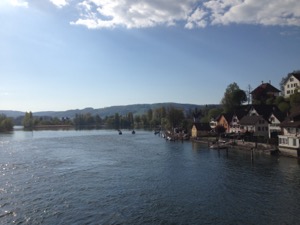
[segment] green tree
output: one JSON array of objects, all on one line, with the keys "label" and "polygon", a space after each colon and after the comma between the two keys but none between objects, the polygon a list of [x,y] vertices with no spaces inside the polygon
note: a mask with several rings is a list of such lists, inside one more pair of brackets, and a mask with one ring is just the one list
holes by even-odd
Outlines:
[{"label": "green tree", "polygon": [[6,117],[6,115],[2,114],[0,114],[0,132],[5,132],[12,131],[13,129],[13,124],[12,119]]},{"label": "green tree", "polygon": [[96,126],[98,126],[102,125],[102,121],[103,122],[101,117],[97,114],[95,117],[95,122]]},{"label": "green tree", "polygon": [[214,119],[218,117],[223,111],[223,109],[221,108],[213,108],[209,110],[208,115],[209,119],[215,118]]},{"label": "green tree", "polygon": [[184,115],[183,110],[174,108],[175,107],[170,107],[167,112],[167,118],[168,124],[170,128],[175,128],[181,125],[184,119]]},{"label": "green tree", "polygon": [[274,102],[276,106],[279,106],[280,103],[285,102],[285,98],[282,96],[278,96],[276,97]]},{"label": "green tree", "polygon": [[143,123],[144,128],[147,128],[145,127],[149,128],[149,124],[148,117],[146,114],[143,114],[141,117],[142,125]]},{"label": "green tree", "polygon": [[284,101],[285,102],[281,102],[278,106],[279,110],[284,113],[287,113],[290,109],[290,104],[289,103]]},{"label": "green tree", "polygon": [[139,128],[141,125],[141,116],[139,115],[135,115],[134,118],[135,123]]},{"label": "green tree", "polygon": [[23,122],[22,122],[25,129],[33,129],[35,124],[35,123],[32,112],[30,111],[31,112],[26,112],[24,117]]},{"label": "green tree", "polygon": [[223,104],[224,110],[225,112],[229,112],[233,111],[243,103],[247,101],[247,96],[245,92],[246,91],[241,90],[237,84],[237,83],[234,82],[234,83],[228,85],[225,91],[224,96],[221,101],[222,106]]},{"label": "green tree", "polygon": [[115,129],[120,129],[120,117],[119,113],[115,113],[114,120],[114,125]]},{"label": "green tree", "polygon": [[153,110],[151,109],[150,108],[147,112],[147,118],[149,122],[152,121],[153,117]]},{"label": "green tree", "polygon": [[300,93],[298,92],[296,92],[290,96],[290,104],[291,108],[296,108],[300,106]]}]

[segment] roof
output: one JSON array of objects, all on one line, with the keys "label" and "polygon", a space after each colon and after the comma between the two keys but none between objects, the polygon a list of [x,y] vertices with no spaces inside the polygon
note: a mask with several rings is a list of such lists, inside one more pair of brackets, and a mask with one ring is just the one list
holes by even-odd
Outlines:
[{"label": "roof", "polygon": [[285,114],[280,111],[274,111],[273,114],[280,122],[283,122],[284,121],[286,117]]},{"label": "roof", "polygon": [[232,119],[234,114],[230,112],[228,113],[224,113],[220,114],[218,118],[217,119],[218,122],[220,120],[222,116],[225,118],[228,123],[231,122]]},{"label": "roof", "polygon": [[280,125],[282,127],[289,127],[300,128],[300,111],[296,111],[298,112],[295,112],[288,116]]},{"label": "roof", "polygon": [[260,121],[258,120],[265,119],[261,116],[254,115],[252,116],[246,116],[241,119],[240,124],[241,125],[254,125],[258,123]]},{"label": "roof", "polygon": [[284,115],[282,113],[278,108],[276,105],[266,105],[262,104],[264,105],[252,105],[251,109],[252,108],[255,109],[256,112],[260,115],[266,120],[268,120],[272,113],[280,120],[280,118],[284,119]]},{"label": "roof", "polygon": [[234,115],[237,116],[238,120],[241,120],[246,114],[247,116],[248,110],[249,112],[249,107],[248,106],[246,107],[242,107],[239,109],[235,111]]},{"label": "roof", "polygon": [[292,122],[291,122],[287,120],[287,121],[282,122],[280,125],[280,127],[293,128],[300,128],[300,121]]},{"label": "roof", "polygon": [[208,123],[202,123],[198,122],[200,123],[194,123],[195,126],[197,130],[206,131],[210,131],[211,129],[210,124]]},{"label": "roof", "polygon": [[258,96],[264,93],[274,93],[278,92],[276,93],[282,92],[276,88],[269,83],[263,83],[260,85],[251,92],[252,95]]}]

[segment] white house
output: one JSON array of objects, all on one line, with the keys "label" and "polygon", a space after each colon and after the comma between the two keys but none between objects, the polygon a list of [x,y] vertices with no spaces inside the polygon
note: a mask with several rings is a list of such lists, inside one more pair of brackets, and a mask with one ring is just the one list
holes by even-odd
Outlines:
[{"label": "white house", "polygon": [[293,114],[292,114],[283,122],[280,125],[283,131],[283,135],[278,135],[279,149],[283,154],[286,154],[298,157],[300,157],[300,113],[299,111]]},{"label": "white house", "polygon": [[246,107],[239,109],[241,110],[237,110],[233,113],[230,123],[230,133],[239,133],[241,132],[240,123],[241,119],[245,116],[246,116],[248,112],[248,108],[249,108],[247,105]]},{"label": "white house", "polygon": [[273,112],[272,112],[268,119],[269,123],[268,126],[269,138],[274,137],[279,134],[281,133],[281,129],[280,124],[284,121],[285,117],[284,114],[279,111],[275,111]]},{"label": "white house", "polygon": [[284,84],[284,97],[286,98],[295,93],[300,87],[300,71],[296,72],[294,72],[289,74],[287,79]]}]

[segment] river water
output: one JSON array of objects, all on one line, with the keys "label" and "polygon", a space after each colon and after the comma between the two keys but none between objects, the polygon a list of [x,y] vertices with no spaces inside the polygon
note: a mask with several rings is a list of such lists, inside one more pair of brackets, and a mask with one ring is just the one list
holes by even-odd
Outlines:
[{"label": "river water", "polygon": [[68,131],[43,131],[25,132],[20,130],[12,133],[0,135],[0,224],[168,224],[296,224],[300,224],[300,166],[297,159],[287,158],[280,158],[256,154],[253,164],[249,152],[233,150],[225,151],[209,150],[205,145],[189,142],[168,142],[150,132],[138,130],[134,136],[128,131],[123,131],[123,135],[118,135],[116,130]]}]

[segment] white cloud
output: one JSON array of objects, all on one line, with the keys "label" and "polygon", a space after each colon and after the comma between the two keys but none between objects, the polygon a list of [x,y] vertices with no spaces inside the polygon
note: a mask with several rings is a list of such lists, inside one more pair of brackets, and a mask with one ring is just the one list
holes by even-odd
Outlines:
[{"label": "white cloud", "polygon": [[78,24],[87,26],[89,28],[100,28],[122,26],[128,28],[140,28],[151,27],[161,25],[171,26],[180,21],[186,21],[190,14],[193,13],[197,0],[178,0],[174,2],[174,0],[139,0],[141,1],[133,0],[85,0],[78,4],[78,5],[81,10],[81,18],[71,24]]},{"label": "white cloud", "polygon": [[185,26],[185,27],[189,29],[192,29],[196,27],[202,27],[200,28],[206,27],[207,23],[207,22],[204,18],[208,13],[203,10],[199,8],[198,8],[187,18],[187,22]]},{"label": "white cloud", "polygon": [[240,24],[254,24],[265,25],[296,26],[300,26],[300,0],[243,0],[245,1],[238,0],[210,0],[203,4],[211,11],[212,15],[211,20],[211,24],[229,24],[233,23]]},{"label": "white cloud", "polygon": [[50,0],[50,2],[51,2],[56,6],[59,8],[61,8],[67,5],[68,5],[68,1],[66,0]]},{"label": "white cloud", "polygon": [[[79,12],[78,17],[73,20],[70,24],[77,25],[82,25],[92,29],[123,27],[128,28],[143,28],[159,26],[170,26],[181,25],[188,29],[203,28],[207,26],[237,24],[250,24],[270,26],[278,25],[281,26],[300,26],[300,0],[48,0],[59,8],[68,6],[76,8]],[[18,6],[28,7],[28,0],[3,0],[8,1],[13,5]]]},{"label": "white cloud", "polygon": [[185,28],[191,29],[196,28],[203,28],[210,25],[244,24],[275,25],[286,26],[300,26],[300,0],[204,0],[176,0],[138,0],[81,0],[77,7],[81,10],[80,18],[70,24],[77,25],[83,25],[91,29],[102,28],[113,28],[118,26],[122,26],[128,28],[141,28],[152,27],[161,25],[172,26],[179,23],[184,23]]},{"label": "white cloud", "polygon": [[24,0],[10,0],[11,5],[18,7],[23,7],[28,8],[28,2]]}]

